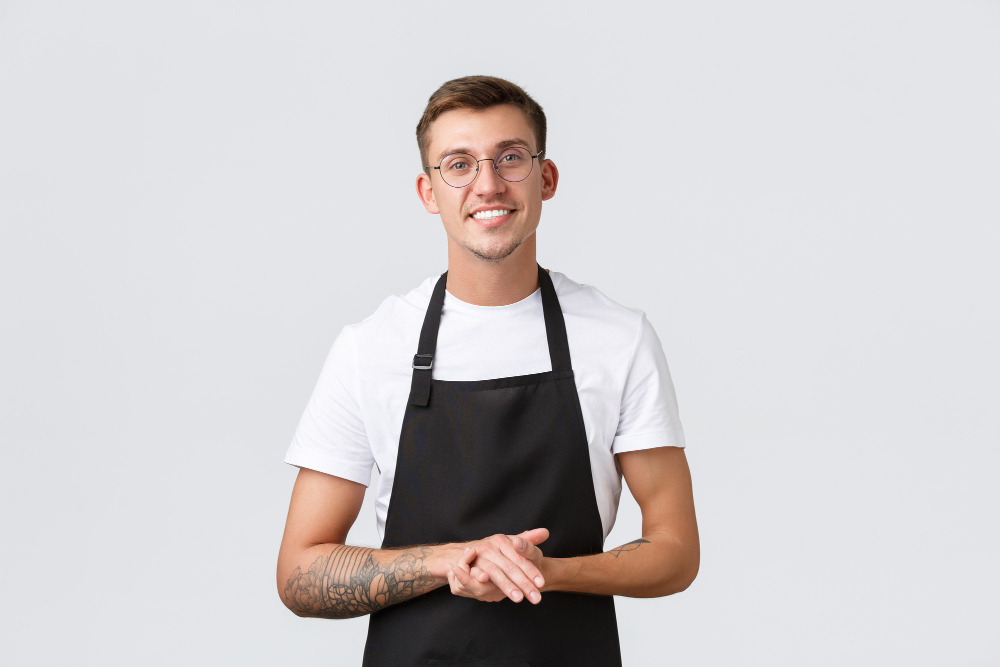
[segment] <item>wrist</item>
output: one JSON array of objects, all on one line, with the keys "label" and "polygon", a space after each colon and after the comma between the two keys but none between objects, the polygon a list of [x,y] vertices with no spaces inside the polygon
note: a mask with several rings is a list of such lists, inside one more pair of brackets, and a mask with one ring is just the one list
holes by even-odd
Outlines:
[{"label": "wrist", "polygon": [[574,574],[579,568],[578,559],[573,557],[567,558],[556,558],[544,557],[540,568],[545,581],[544,586],[539,590],[543,591],[572,590],[570,584],[574,579]]},{"label": "wrist", "polygon": [[426,567],[434,578],[435,582],[435,586],[448,585],[448,573],[451,569],[458,561],[463,552],[464,545],[454,543],[431,546],[432,554],[427,560]]}]

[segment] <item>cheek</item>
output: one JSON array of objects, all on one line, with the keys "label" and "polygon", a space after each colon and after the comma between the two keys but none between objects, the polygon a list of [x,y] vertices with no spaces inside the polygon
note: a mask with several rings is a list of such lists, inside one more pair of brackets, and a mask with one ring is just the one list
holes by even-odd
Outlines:
[{"label": "cheek", "polygon": [[445,201],[439,201],[439,205],[440,213],[444,222],[448,224],[457,226],[462,224],[465,216],[463,215],[462,202],[453,198]]},{"label": "cheek", "polygon": [[446,186],[442,186],[435,189],[434,193],[436,202],[442,209],[449,210],[453,210],[459,203],[455,194],[452,190]]}]

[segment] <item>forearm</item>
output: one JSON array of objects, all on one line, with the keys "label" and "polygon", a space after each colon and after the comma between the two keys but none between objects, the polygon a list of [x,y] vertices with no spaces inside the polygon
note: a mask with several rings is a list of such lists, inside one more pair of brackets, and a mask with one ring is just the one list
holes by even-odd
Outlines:
[{"label": "forearm", "polygon": [[601,554],[569,558],[546,558],[545,589],[634,597],[658,597],[682,591],[688,587],[697,574],[699,559],[699,544],[685,544],[668,533],[649,532],[639,539]]},{"label": "forearm", "polygon": [[423,545],[400,549],[377,549],[339,544],[320,544],[303,550],[287,561],[279,561],[278,583],[283,603],[298,616],[342,619],[365,615],[431,591],[447,583],[448,558],[455,558],[452,545]]}]

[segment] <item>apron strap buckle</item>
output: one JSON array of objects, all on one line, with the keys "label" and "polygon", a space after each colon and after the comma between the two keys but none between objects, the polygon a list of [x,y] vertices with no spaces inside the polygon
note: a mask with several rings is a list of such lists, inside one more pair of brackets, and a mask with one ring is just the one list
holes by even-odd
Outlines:
[{"label": "apron strap buckle", "polygon": [[428,406],[431,386],[431,369],[433,365],[433,354],[422,354],[418,353],[414,357],[412,365],[413,371],[412,375],[410,396],[408,402],[413,405],[424,407]]}]

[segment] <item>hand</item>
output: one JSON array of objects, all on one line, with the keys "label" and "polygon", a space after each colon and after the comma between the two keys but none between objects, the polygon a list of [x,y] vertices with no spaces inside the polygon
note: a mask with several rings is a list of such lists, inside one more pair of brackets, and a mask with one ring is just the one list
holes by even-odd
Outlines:
[{"label": "hand", "polygon": [[[490,602],[494,602],[504,599],[508,596],[493,584],[486,575],[485,583],[474,578],[471,574],[471,563],[476,557],[476,552],[474,548],[466,547],[463,555],[448,573],[448,581],[452,594]],[[475,568],[479,573],[484,574],[479,569]]]},{"label": "hand", "polygon": [[537,546],[549,537],[548,529],[540,528],[525,531],[517,535],[496,534],[479,542],[470,543],[459,560],[448,573],[448,580],[453,594],[489,601],[497,601],[507,596],[516,603],[527,597],[534,605],[541,601],[540,588],[546,583],[540,569],[544,555]]}]

